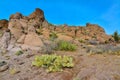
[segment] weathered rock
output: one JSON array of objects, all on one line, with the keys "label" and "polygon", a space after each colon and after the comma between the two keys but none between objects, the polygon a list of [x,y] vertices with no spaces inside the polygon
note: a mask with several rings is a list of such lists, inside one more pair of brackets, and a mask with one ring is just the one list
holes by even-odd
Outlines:
[{"label": "weathered rock", "polygon": [[21,51],[22,50],[21,47],[17,46],[8,51],[11,53],[16,53],[17,51]]},{"label": "weathered rock", "polygon": [[1,50],[2,49],[4,49],[2,50],[7,49],[11,39],[11,35],[10,32],[5,32],[2,37],[0,43]]},{"label": "weathered rock", "polygon": [[72,41],[74,39],[71,37],[66,35],[58,34],[58,40],[63,40],[68,41]]},{"label": "weathered rock", "polygon": [[13,34],[16,39],[20,38],[23,33],[23,29],[24,30],[22,25],[19,20],[13,20],[13,19],[9,21],[9,25],[8,28],[10,29],[12,36]]},{"label": "weathered rock", "polygon": [[37,47],[32,45],[33,46],[24,44],[22,45],[21,46],[22,50],[26,50],[30,49],[31,50],[40,51],[41,49],[41,47]]},{"label": "weathered rock", "polygon": [[44,27],[48,28],[49,26],[48,22],[46,21],[45,20],[42,24],[42,27]]},{"label": "weathered rock", "polygon": [[8,20],[4,19],[2,20],[0,20],[0,29],[7,29],[8,27]]},{"label": "weathered rock", "polygon": [[28,34],[32,32],[35,33],[36,31],[34,26],[33,25],[29,25],[28,30]]},{"label": "weathered rock", "polygon": [[49,39],[50,32],[49,29],[44,28],[42,29],[43,31],[42,30],[43,38],[48,39]]},{"label": "weathered rock", "polygon": [[43,42],[42,41],[36,33],[30,33],[26,35],[24,42],[25,45],[34,46],[38,47],[43,46]]},{"label": "weathered rock", "polygon": [[23,44],[25,39],[26,35],[22,35],[17,41],[17,43]]},{"label": "weathered rock", "polygon": [[41,9],[37,8],[36,8],[35,12],[34,12],[29,16],[29,20],[30,19],[38,20],[43,22],[45,20],[44,15],[44,13]]},{"label": "weathered rock", "polygon": [[9,67],[8,65],[5,65],[0,67],[0,72],[2,72],[6,71]]},{"label": "weathered rock", "polygon": [[10,17],[10,21],[12,19],[21,19],[23,17],[22,14],[17,12],[16,14],[12,14]]}]

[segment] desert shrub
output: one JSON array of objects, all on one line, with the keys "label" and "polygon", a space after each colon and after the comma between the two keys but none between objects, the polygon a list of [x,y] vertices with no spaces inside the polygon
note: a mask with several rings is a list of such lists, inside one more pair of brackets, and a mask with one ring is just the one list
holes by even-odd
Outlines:
[{"label": "desert shrub", "polygon": [[65,68],[72,68],[74,66],[73,62],[73,58],[68,56],[64,56],[50,55],[44,55],[40,56],[36,56],[34,61],[32,63],[33,66],[42,67],[48,70],[47,71],[47,72],[51,72],[62,71],[64,67]]},{"label": "desert shrub", "polygon": [[120,38],[120,37],[117,31],[116,32],[115,31],[113,35],[112,35],[115,41],[118,42],[119,42]]},{"label": "desert shrub", "polygon": [[42,35],[43,34],[41,29],[36,29],[36,33],[39,35]]},{"label": "desert shrub", "polygon": [[9,71],[9,73],[13,75],[20,72],[21,71],[16,70],[15,68],[11,68]]},{"label": "desert shrub", "polygon": [[49,36],[50,36],[50,40],[54,40],[59,37],[57,35],[55,32],[51,32]]},{"label": "desert shrub", "polygon": [[75,51],[77,47],[77,46],[67,41],[62,41],[62,40],[58,42],[58,47],[57,48],[58,50],[69,51]]},{"label": "desert shrub", "polygon": [[93,40],[89,40],[88,43],[92,45],[98,45],[99,43],[99,41]]},{"label": "desert shrub", "polygon": [[75,37],[76,37],[78,30],[78,28],[76,28],[74,32],[75,33]]},{"label": "desert shrub", "polygon": [[86,42],[82,39],[77,40],[81,43],[85,43]]},{"label": "desert shrub", "polygon": [[42,53],[49,54],[54,53],[55,48],[56,50],[57,44],[56,42],[50,42],[52,43],[47,44],[49,43],[44,43],[44,47],[43,45],[41,52],[42,50]]},{"label": "desert shrub", "polygon": [[105,45],[97,45],[97,46],[93,48],[91,47],[92,48],[87,48],[88,53],[102,54],[104,53],[107,54],[112,54],[117,55],[115,54],[120,54],[120,46],[115,46],[107,44]]},{"label": "desert shrub", "polygon": [[107,44],[110,42],[107,40],[106,39],[104,43]]},{"label": "desert shrub", "polygon": [[17,56],[24,54],[23,53],[23,51],[20,50],[15,53]]}]

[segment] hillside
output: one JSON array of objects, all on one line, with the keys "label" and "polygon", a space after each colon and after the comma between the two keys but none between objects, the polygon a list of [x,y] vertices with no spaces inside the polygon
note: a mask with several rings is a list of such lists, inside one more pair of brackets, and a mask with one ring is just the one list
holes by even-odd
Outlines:
[{"label": "hillside", "polygon": [[[97,24],[86,23],[86,25],[84,26],[70,26],[66,24],[59,25],[55,25],[50,23],[45,18],[44,11],[36,7],[35,11],[28,16],[25,16],[18,12],[10,16],[9,20],[0,20],[0,80],[120,80],[120,68],[119,70],[120,64],[120,45],[115,43],[114,38],[113,40],[112,36],[106,34],[103,28]],[[38,62],[38,64],[36,64],[36,62],[33,66],[32,63],[37,56],[47,55],[45,54],[49,54],[46,56],[54,55],[51,57],[60,56],[53,59],[52,62],[49,62],[49,59],[47,60],[48,57],[43,58],[42,60],[46,59],[44,63],[48,61],[49,65],[45,64],[41,66],[44,68],[42,68],[38,65],[43,63]],[[61,55],[63,59],[65,55],[66,56],[72,57],[72,58],[68,58],[64,60],[69,60],[75,64],[73,65],[69,63],[67,65],[66,63],[70,61],[66,61],[61,62]],[[49,66],[50,73],[45,71],[45,69]],[[53,67],[58,70],[58,71],[54,71]],[[62,63],[58,64],[55,60]],[[62,69],[59,71],[59,68],[64,68]],[[40,57],[37,61],[41,59]],[[38,66],[36,68],[35,64]],[[53,63],[56,64],[53,66]],[[62,64],[66,62],[64,65]],[[52,68],[51,70],[51,66],[52,64]],[[72,59],[73,58],[73,62]]]}]

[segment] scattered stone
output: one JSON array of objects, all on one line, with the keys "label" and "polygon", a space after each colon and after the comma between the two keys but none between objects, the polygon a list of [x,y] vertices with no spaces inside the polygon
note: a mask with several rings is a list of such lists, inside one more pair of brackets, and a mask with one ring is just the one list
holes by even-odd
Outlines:
[{"label": "scattered stone", "polygon": [[17,64],[21,65],[25,63],[26,62],[20,62]]},{"label": "scattered stone", "polygon": [[25,58],[29,58],[35,55],[33,54],[29,54],[25,56],[27,57]]},{"label": "scattered stone", "polygon": [[0,67],[0,72],[2,72],[6,71],[9,67],[8,65],[4,65]]}]

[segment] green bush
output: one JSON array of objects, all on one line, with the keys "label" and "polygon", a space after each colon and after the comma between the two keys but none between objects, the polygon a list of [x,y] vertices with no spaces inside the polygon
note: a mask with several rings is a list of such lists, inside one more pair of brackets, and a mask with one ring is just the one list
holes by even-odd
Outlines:
[{"label": "green bush", "polygon": [[34,61],[32,63],[33,66],[42,67],[47,69],[47,72],[51,72],[62,71],[64,67],[65,68],[71,68],[74,66],[73,62],[73,58],[68,56],[64,56],[50,55],[43,55],[41,56],[36,56]]},{"label": "green bush", "polygon": [[17,56],[24,54],[23,53],[23,51],[20,50],[15,53]]},{"label": "green bush", "polygon": [[77,47],[75,47],[77,46],[69,42],[65,41],[59,41],[58,44],[58,49],[57,47],[58,50],[69,51],[75,51]]},{"label": "green bush", "polygon": [[118,42],[119,42],[120,38],[120,37],[117,31],[116,32],[115,31],[113,35],[112,35],[115,41]]}]

